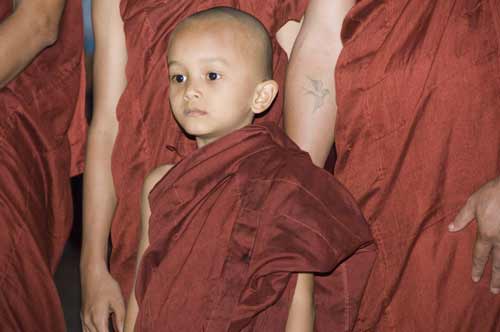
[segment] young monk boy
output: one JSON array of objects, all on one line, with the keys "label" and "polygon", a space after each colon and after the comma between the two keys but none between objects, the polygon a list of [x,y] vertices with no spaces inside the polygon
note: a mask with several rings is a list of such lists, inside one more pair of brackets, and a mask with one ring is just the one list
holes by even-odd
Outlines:
[{"label": "young monk boy", "polygon": [[[125,327],[128,331],[149,331],[313,331],[315,323],[315,303],[326,303],[322,296],[342,296],[332,288],[314,287],[313,273],[329,273],[356,250],[370,242],[371,238],[362,216],[348,193],[327,173],[313,165],[307,154],[301,151],[274,125],[252,125],[253,117],[267,110],[277,94],[278,86],[272,79],[272,48],[266,31],[255,18],[234,9],[220,7],[195,14],[179,24],[170,37],[168,48],[168,63],[170,83],[169,97],[173,113],[181,127],[196,140],[199,149],[175,165],[160,166],[146,178],[143,190],[142,235],[139,250],[135,289],[129,302]],[[315,330],[322,331],[332,327],[333,313],[323,314],[318,304]]]}]

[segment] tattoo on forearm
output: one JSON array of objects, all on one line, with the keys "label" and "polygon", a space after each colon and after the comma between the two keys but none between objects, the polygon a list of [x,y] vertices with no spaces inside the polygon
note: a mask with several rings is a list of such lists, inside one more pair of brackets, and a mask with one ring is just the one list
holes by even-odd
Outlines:
[{"label": "tattoo on forearm", "polygon": [[310,88],[304,88],[305,92],[305,95],[312,95],[314,99],[313,112],[313,113],[320,109],[323,106],[324,102],[326,96],[330,94],[330,90],[325,88],[324,89],[324,85],[323,81],[319,80],[311,79],[313,78],[307,77],[310,82]]}]

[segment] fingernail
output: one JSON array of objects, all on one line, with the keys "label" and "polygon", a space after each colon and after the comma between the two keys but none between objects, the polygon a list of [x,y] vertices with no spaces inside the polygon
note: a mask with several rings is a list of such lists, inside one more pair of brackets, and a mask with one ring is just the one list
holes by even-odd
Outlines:
[{"label": "fingernail", "polygon": [[494,295],[495,293],[495,295],[500,293],[500,288],[492,288],[491,291]]},{"label": "fingernail", "polygon": [[472,279],[474,282],[479,282],[480,278],[479,277],[473,276]]},{"label": "fingernail", "polygon": [[452,223],[448,225],[448,229],[449,231],[453,231],[455,228],[454,224]]}]

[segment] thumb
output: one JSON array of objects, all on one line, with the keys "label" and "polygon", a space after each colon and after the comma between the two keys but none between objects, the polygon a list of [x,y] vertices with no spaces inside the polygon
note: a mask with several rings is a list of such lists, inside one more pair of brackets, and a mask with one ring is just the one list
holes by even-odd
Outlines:
[{"label": "thumb", "polygon": [[467,226],[475,217],[475,213],[476,207],[475,201],[471,196],[468,200],[464,207],[460,210],[454,221],[448,225],[448,229],[452,232],[456,232],[461,230]]},{"label": "thumb", "polygon": [[125,312],[125,306],[123,302],[124,301],[114,301],[111,305],[113,324],[115,331],[119,332],[123,332],[124,328]]}]

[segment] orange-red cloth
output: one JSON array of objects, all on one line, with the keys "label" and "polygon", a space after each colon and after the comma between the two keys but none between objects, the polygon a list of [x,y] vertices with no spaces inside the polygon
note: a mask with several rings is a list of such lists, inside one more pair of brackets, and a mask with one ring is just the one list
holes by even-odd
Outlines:
[{"label": "orange-red cloth", "polygon": [[[150,245],[143,257],[138,275],[136,293],[140,309],[135,331],[284,331],[296,280],[291,274],[299,272],[329,273],[341,262],[360,248],[371,244],[371,234],[352,196],[327,172],[314,166],[308,155],[300,150],[275,124],[248,125],[196,151],[178,163],[155,187],[150,195],[151,215],[149,229]],[[330,275],[321,277],[321,285],[316,286],[317,316],[317,331],[343,331],[347,323],[345,299],[349,291],[337,270]],[[340,316],[333,314],[330,303],[336,303],[345,308]],[[348,281],[356,279],[365,281],[369,273],[359,274],[347,274]],[[362,260],[369,271],[374,258],[373,251]]]},{"label": "orange-red cloth", "polygon": [[[195,142],[186,138],[171,115],[168,99],[168,78],[166,54],[166,45],[169,34],[179,21],[196,12],[216,6],[230,6],[254,15],[264,24],[273,38],[274,54],[274,77],[280,84],[284,82],[285,68],[288,59],[274,37],[279,28],[289,20],[300,20],[308,0],[212,0],[206,1],[122,0],[121,8],[128,53],[128,62],[126,70],[127,86],[118,104],[117,113],[119,128],[112,157],[112,170],[117,198],[117,205],[111,229],[112,241],[111,272],[121,285],[124,294],[127,299],[132,285],[136,262],[136,254],[140,229],[140,194],[145,176],[160,164],[174,163],[181,157],[167,146],[174,146],[181,155],[185,155],[195,149]],[[264,116],[265,120],[278,122],[281,118],[282,94],[280,94],[270,112]]]},{"label": "orange-red cloth", "polygon": [[[2,117],[0,124],[0,321],[0,331],[65,331],[65,325],[59,300],[52,276],[59,260],[72,223],[72,207],[70,183],[70,175],[78,174],[82,169],[86,125],[84,107],[85,82],[82,47],[83,42],[81,4],[79,0],[68,0],[63,15],[58,42],[38,55],[34,61],[19,76],[0,91],[0,110]],[[1,1],[10,4],[1,6],[0,19],[7,17],[11,13],[10,1]]]},{"label": "orange-red cloth", "polygon": [[456,234],[449,233],[446,228],[472,193],[488,181],[500,175],[500,2],[496,0],[453,0],[445,1],[423,0],[386,1],[365,0],[357,2],[345,19],[342,35],[345,44],[335,71],[339,111],[336,132],[338,158],[335,173],[339,180],[353,193],[370,225],[379,250],[379,255],[370,276],[356,327],[357,331],[409,332],[414,331],[500,331],[500,297],[489,294],[490,262],[480,283],[475,285],[471,280],[472,250],[476,231],[475,224]]}]

